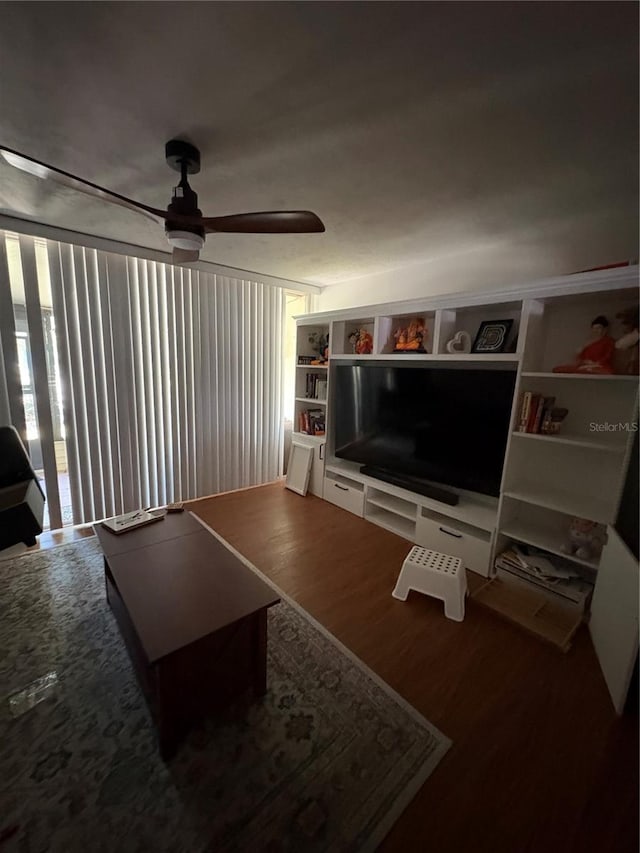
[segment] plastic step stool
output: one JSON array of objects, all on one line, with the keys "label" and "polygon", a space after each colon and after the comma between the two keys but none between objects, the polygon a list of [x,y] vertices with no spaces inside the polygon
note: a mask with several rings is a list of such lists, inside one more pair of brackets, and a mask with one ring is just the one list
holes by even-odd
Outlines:
[{"label": "plastic step stool", "polygon": [[465,597],[467,589],[466,575],[460,558],[448,555],[419,546],[414,546],[405,559],[392,595],[397,599],[405,601],[410,589],[439,599],[444,602],[444,611],[447,618],[457,621],[463,621],[465,610]]}]

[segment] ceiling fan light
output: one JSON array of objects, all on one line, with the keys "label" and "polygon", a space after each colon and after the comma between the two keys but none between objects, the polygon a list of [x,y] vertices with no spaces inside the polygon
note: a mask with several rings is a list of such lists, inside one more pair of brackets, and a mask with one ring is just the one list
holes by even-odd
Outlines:
[{"label": "ceiling fan light", "polygon": [[166,234],[168,241],[172,247],[186,250],[197,251],[201,250],[204,245],[204,238],[200,235],[189,231],[179,230],[167,230]]}]

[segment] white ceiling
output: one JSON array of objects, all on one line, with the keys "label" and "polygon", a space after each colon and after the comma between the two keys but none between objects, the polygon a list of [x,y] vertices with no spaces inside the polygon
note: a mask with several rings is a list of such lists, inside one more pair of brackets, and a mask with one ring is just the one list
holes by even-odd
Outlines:
[{"label": "white ceiling", "polygon": [[[218,263],[304,281],[331,283],[446,257],[482,257],[484,265],[500,267],[505,252],[534,254],[542,273],[555,274],[627,258],[636,254],[638,172],[637,5],[633,3],[251,3],[8,3],[0,3],[0,139],[3,144],[157,207],[167,207],[175,177],[164,162],[164,141],[177,136],[191,139],[202,150],[203,170],[191,180],[206,215],[284,208],[309,208],[326,223],[326,235],[276,236],[209,235],[203,257]],[[46,184],[3,163],[0,167],[0,208],[55,225],[158,249],[167,249],[162,229],[131,212]]]}]

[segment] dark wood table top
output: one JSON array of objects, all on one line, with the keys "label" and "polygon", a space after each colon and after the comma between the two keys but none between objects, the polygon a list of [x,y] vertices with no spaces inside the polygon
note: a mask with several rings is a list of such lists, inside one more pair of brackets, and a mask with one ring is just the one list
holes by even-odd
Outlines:
[{"label": "dark wood table top", "polygon": [[[192,518],[199,531],[164,539],[126,551],[106,555],[112,575],[150,663],[192,643],[201,638],[252,614],[279,602],[279,596],[258,575],[246,566],[221,542]],[[169,515],[164,521],[112,538],[118,540],[149,533],[172,521]],[[102,531],[101,544],[106,540],[107,531]]]},{"label": "dark wood table top", "polygon": [[107,558],[171,539],[193,533],[201,532],[205,529],[191,513],[185,511],[181,513],[169,513],[161,520],[127,532],[116,534],[106,528],[100,523],[93,526],[104,553]]}]

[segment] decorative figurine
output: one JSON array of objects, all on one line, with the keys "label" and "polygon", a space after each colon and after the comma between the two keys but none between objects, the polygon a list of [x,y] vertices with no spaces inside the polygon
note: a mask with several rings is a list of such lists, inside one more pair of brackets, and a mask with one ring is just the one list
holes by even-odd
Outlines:
[{"label": "decorative figurine", "polygon": [[503,320],[495,320],[483,321],[480,325],[471,349],[472,353],[499,353],[504,352],[508,342],[509,334],[513,325],[513,319],[507,319]]},{"label": "decorative figurine", "polygon": [[328,359],[328,354],[329,334],[318,332],[314,332],[309,335],[308,340],[318,354],[318,357],[311,361],[312,366],[325,363]]},{"label": "decorative figurine", "polygon": [[568,540],[561,548],[562,552],[568,555],[573,555],[584,560],[594,560],[599,557],[606,539],[606,535],[603,525],[583,518],[574,517],[571,521],[568,533]]},{"label": "decorative figurine", "polygon": [[553,373],[577,373],[600,374],[614,374],[613,363],[613,358],[615,350],[615,343],[613,339],[608,333],[609,324],[607,318],[600,314],[591,323],[591,340],[578,352],[576,361],[570,364],[560,365],[553,368]]},{"label": "decorative figurine", "polygon": [[447,353],[471,353],[471,338],[469,333],[463,330],[456,332],[456,333],[452,339],[447,342],[446,347]]},{"label": "decorative figurine", "polygon": [[624,335],[615,341],[615,348],[619,357],[618,363],[619,373],[631,375],[639,375],[639,342],[640,338],[639,325],[639,306],[619,312],[616,316],[622,323]]},{"label": "decorative figurine", "polygon": [[412,318],[407,328],[398,328],[394,333],[395,344],[393,352],[412,352],[425,353],[426,351],[424,344],[428,334],[423,318]]},{"label": "decorative figurine", "polygon": [[[373,337],[366,329],[362,328],[353,333],[357,335],[354,345],[354,352],[359,355],[371,354],[373,350]],[[354,336],[350,336],[350,338]]]}]

